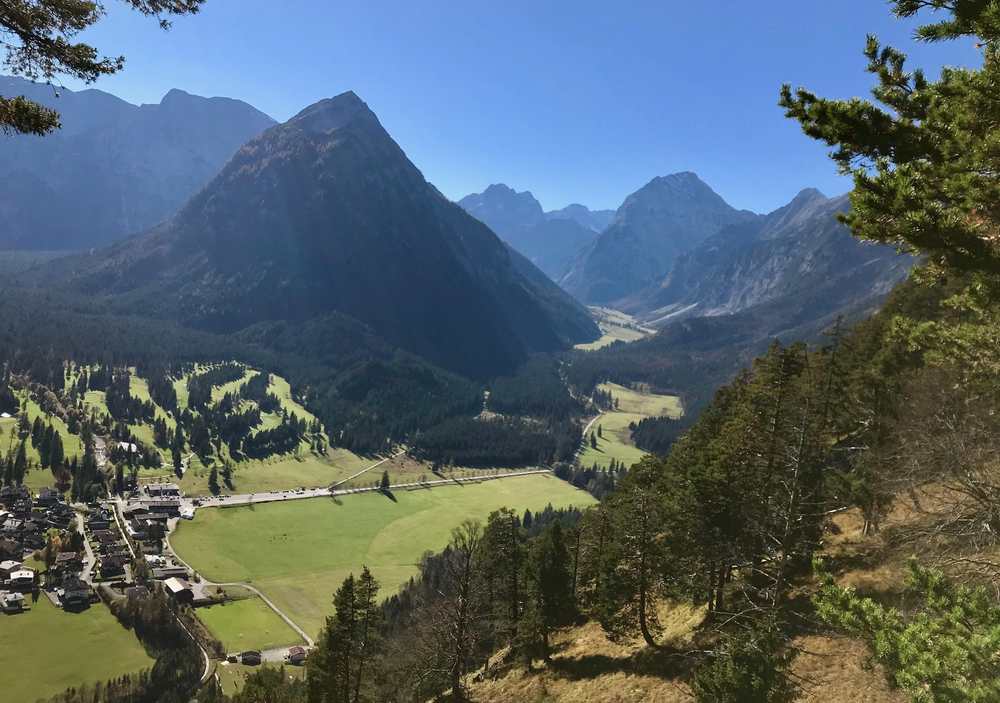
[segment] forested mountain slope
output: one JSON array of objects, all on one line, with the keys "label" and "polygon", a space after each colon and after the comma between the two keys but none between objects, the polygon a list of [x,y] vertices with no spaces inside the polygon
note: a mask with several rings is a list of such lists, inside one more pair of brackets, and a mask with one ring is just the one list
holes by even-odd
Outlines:
[{"label": "forested mountain slope", "polygon": [[336,314],[357,320],[385,340],[454,372],[481,377],[511,370],[533,352],[558,350],[598,336],[597,328],[584,309],[528,263],[518,260],[487,227],[444,198],[417,170],[363,102],[351,92],[318,103],[245,145],[218,175],[175,216],[148,233],[105,250],[57,262],[46,269],[47,280],[101,298],[110,309],[174,320],[201,329],[228,334],[262,324],[310,322]]}]

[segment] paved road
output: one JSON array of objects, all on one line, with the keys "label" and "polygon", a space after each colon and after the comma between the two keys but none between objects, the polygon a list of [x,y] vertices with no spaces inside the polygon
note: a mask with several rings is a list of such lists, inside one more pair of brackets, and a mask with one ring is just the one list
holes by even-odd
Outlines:
[{"label": "paved road", "polygon": [[[313,488],[301,490],[291,490],[248,494],[211,496],[198,498],[203,508],[246,505],[323,497],[331,497],[381,491],[379,487],[360,487],[337,490],[328,488]],[[474,477],[466,477],[419,482],[404,483],[391,485],[389,490],[425,487],[452,484],[476,483],[501,478],[508,478],[526,475],[546,474],[551,472],[547,469],[518,471]]]},{"label": "paved road", "polygon": [[[84,526],[84,514],[78,510],[76,514],[76,530],[82,535],[85,553],[83,576],[82,580],[92,585],[93,581],[93,571],[96,564],[96,558],[89,542],[86,537]],[[78,508],[75,504],[73,508]],[[82,504],[80,507],[85,508]]]}]

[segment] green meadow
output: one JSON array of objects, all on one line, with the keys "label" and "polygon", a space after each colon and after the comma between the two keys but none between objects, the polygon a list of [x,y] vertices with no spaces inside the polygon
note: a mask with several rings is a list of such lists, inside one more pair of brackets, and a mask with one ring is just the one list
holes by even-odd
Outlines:
[{"label": "green meadow", "polygon": [[318,633],[331,609],[332,594],[346,576],[366,564],[383,586],[383,595],[388,595],[417,573],[419,560],[426,551],[438,551],[447,544],[452,529],[466,519],[486,520],[490,512],[506,505],[519,511],[543,509],[549,502],[555,507],[586,506],[595,502],[591,496],[549,475],[532,475],[469,485],[460,485],[397,492],[393,500],[378,493],[262,504],[249,507],[199,509],[195,521],[182,523],[170,540],[177,553],[206,578],[218,582],[247,582],[257,587],[287,615],[310,634]]},{"label": "green meadow", "polygon": [[81,613],[68,613],[58,609],[43,595],[31,607],[30,611],[15,615],[0,615],[0,700],[29,702],[48,698],[72,687],[100,682],[151,667],[154,663],[133,633],[123,628],[103,604],[96,604]]},{"label": "green meadow", "polygon": [[609,392],[618,404],[616,409],[603,414],[591,428],[590,432],[597,433],[600,426],[601,436],[597,437],[597,449],[591,446],[589,433],[584,439],[584,449],[579,458],[580,464],[585,467],[596,466],[607,469],[612,460],[630,467],[646,454],[632,443],[630,425],[648,417],[663,417],[680,418],[684,412],[680,398],[675,396],[655,394],[625,387],[617,384],[606,383],[599,386],[600,391]]}]

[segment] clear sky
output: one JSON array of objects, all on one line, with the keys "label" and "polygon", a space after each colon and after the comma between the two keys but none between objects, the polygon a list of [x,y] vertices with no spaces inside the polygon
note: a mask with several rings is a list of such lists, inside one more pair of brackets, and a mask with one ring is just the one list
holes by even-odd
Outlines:
[{"label": "clear sky", "polygon": [[578,201],[594,208],[612,208],[654,176],[685,170],[695,171],[734,206],[765,212],[788,202],[802,187],[815,186],[831,195],[846,191],[850,183],[837,176],[823,146],[805,138],[776,105],[780,84],[804,85],[825,96],[866,95],[871,83],[861,51],[868,31],[909,51],[919,64],[935,73],[942,64],[972,64],[980,59],[971,41],[929,46],[912,42],[912,25],[892,19],[885,0],[627,0],[616,2],[580,0],[209,0],[199,16],[178,20],[170,33],[108,0],[110,15],[85,37],[107,53],[127,56],[126,70],[95,85],[133,102],[156,102],[173,86],[201,95],[223,95],[244,100],[282,121],[314,101],[351,89],[362,97],[429,180],[454,199],[498,181],[534,193],[548,210]]}]

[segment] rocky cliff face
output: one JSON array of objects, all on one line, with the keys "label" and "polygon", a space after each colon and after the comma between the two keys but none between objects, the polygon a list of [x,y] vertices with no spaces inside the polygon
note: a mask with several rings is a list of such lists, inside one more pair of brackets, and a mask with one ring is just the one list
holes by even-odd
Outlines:
[{"label": "rocky cliff face", "polygon": [[838,309],[880,299],[908,273],[910,258],[899,256],[892,248],[865,243],[853,238],[835,216],[849,207],[847,196],[831,199],[814,190],[805,190],[784,208],[725,229],[677,259],[669,273],[658,285],[647,288],[623,306],[636,313],[648,324],[661,325],[683,317],[733,314],[781,300],[802,302],[801,313],[821,317]]},{"label": "rocky cliff face", "polygon": [[754,214],[735,210],[693,173],[680,173],[656,178],[628,197],[618,210],[613,221],[577,258],[570,270],[559,280],[562,286],[584,303],[612,306],[658,282],[668,274],[677,258],[718,233],[725,227],[754,219]]}]

